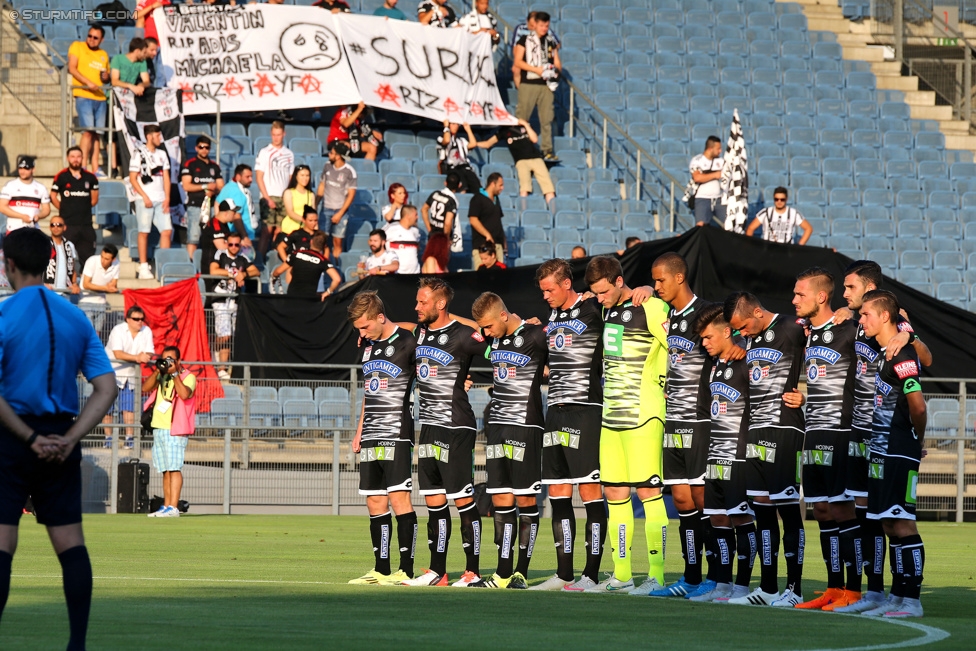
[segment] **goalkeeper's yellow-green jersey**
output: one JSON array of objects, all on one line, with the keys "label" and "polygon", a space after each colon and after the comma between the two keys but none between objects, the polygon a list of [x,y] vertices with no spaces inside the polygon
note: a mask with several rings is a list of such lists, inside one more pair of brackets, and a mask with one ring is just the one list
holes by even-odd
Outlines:
[{"label": "goalkeeper's yellow-green jersey", "polygon": [[668,358],[667,338],[668,306],[664,301],[652,297],[638,308],[629,299],[612,308],[603,310],[605,324],[603,333],[605,386],[604,393],[603,427],[618,430],[632,429],[643,425],[653,418],[664,421],[666,412],[665,387]]}]

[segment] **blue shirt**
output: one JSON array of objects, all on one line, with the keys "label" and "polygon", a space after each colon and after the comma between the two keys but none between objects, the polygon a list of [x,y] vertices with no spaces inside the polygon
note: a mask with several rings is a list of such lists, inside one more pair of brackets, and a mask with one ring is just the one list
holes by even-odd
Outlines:
[{"label": "blue shirt", "polygon": [[373,15],[399,20],[408,20],[408,17],[400,10],[396,8],[388,9],[382,6],[374,10]]},{"label": "blue shirt", "polygon": [[[219,206],[220,202],[228,198],[233,199],[236,205],[242,207],[241,218],[246,230],[246,236],[254,242],[258,241],[257,240],[255,229],[251,222],[250,198],[240,184],[233,180],[225,185],[214,201],[214,206]],[[233,224],[230,224],[231,230],[235,228]]]},{"label": "blue shirt", "polygon": [[88,381],[113,371],[102,344],[85,314],[68,301],[42,286],[31,286],[18,291],[0,305],[0,393],[18,415],[41,416],[79,414],[79,402],[77,375],[79,370]]}]

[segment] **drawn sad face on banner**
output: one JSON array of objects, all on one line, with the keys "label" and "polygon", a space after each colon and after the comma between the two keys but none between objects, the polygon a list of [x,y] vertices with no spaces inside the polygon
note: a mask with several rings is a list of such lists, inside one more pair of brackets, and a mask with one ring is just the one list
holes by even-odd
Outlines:
[{"label": "drawn sad face on banner", "polygon": [[293,68],[304,70],[323,70],[331,68],[340,62],[342,57],[341,43],[335,33],[328,28],[321,25],[305,23],[299,23],[290,26],[284,30],[280,38],[280,48],[283,56]]}]

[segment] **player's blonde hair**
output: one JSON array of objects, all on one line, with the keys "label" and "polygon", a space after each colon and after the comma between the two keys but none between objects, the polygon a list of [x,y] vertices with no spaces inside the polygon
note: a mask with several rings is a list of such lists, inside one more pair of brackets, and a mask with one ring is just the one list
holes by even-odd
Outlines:
[{"label": "player's blonde hair", "polygon": [[485,292],[476,298],[472,305],[472,316],[477,321],[489,314],[495,312],[507,311],[507,308],[502,298],[498,295],[492,292]]},{"label": "player's blonde hair", "polygon": [[364,316],[369,319],[372,320],[385,311],[384,305],[376,291],[362,291],[355,295],[347,309],[349,321],[354,322]]}]

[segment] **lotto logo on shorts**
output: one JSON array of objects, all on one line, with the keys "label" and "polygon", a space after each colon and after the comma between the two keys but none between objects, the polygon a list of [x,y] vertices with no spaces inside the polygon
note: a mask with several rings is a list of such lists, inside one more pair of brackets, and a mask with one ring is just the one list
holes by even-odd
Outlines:
[{"label": "lotto logo on shorts", "polygon": [[756,458],[762,461],[773,463],[775,462],[776,454],[776,449],[768,447],[764,445],[751,444],[747,444],[746,449],[746,458]]},{"label": "lotto logo on shorts", "polygon": [[831,451],[819,450],[805,450],[802,452],[803,458],[802,465],[832,466],[833,452]]},{"label": "lotto logo on shorts", "polygon": [[432,458],[444,463],[448,463],[449,454],[449,450],[437,445],[429,444],[421,444],[418,448],[418,458]]},{"label": "lotto logo on shorts", "polygon": [[556,432],[545,432],[543,435],[543,446],[548,447],[561,446],[575,449],[579,449],[580,437],[578,434],[573,434],[563,431]]},{"label": "lotto logo on shorts", "polygon": [[868,467],[868,477],[871,479],[884,479],[884,463],[870,463]]}]

